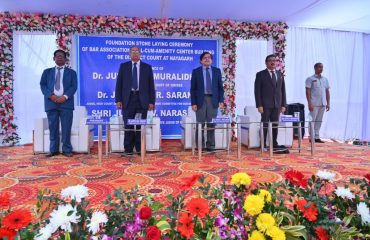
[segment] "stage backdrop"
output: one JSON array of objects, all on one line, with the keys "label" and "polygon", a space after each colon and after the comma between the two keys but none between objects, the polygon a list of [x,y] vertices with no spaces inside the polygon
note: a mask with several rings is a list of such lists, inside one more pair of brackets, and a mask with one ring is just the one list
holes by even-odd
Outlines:
[{"label": "stage backdrop", "polygon": [[69,57],[72,47],[72,39],[75,34],[86,35],[101,34],[112,35],[123,35],[149,37],[186,37],[190,36],[198,38],[222,38],[222,53],[221,60],[224,81],[225,97],[223,113],[230,115],[234,120],[235,114],[235,63],[236,39],[273,39],[274,51],[277,57],[277,69],[284,72],[285,44],[285,36],[288,26],[284,23],[278,23],[264,22],[254,23],[221,19],[217,20],[169,19],[161,19],[112,16],[86,16],[16,13],[0,12],[0,49],[4,49],[0,58],[0,138],[5,145],[13,145],[19,142],[19,138],[14,121],[13,88],[13,60],[12,43],[14,31],[49,32],[56,33],[57,37],[56,41],[57,47],[66,51]]},{"label": "stage backdrop", "polygon": [[152,65],[156,89],[156,94],[155,115],[161,118],[161,122],[162,138],[180,138],[181,134],[181,130],[179,126],[181,120],[181,116],[187,114],[187,110],[190,103],[190,82],[192,69],[200,65],[199,55],[206,50],[213,54],[213,66],[219,67],[219,45],[218,40],[212,40],[160,38],[135,38],[91,36],[77,36],[78,52],[77,58],[79,77],[79,97],[80,105],[86,106],[89,115],[99,115],[104,118],[108,118],[114,115],[121,115],[121,111],[116,109],[115,104],[115,85],[119,67],[122,62],[130,61],[129,50],[131,46],[136,45],[140,47],[142,52],[141,60]]}]

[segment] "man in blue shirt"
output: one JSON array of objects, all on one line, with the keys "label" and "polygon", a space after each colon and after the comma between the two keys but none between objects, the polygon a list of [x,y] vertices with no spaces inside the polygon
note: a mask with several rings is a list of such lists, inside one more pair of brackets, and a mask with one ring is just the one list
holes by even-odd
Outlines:
[{"label": "man in blue shirt", "polygon": [[[191,80],[191,87],[190,91],[191,99],[192,110],[196,112],[196,122],[203,123],[203,127],[205,122],[210,123],[217,115],[218,108],[224,108],[223,100],[224,102],[224,91],[222,79],[221,70],[218,68],[212,66],[212,57],[211,53],[207,52],[203,52],[200,56],[200,60],[201,66],[193,70]],[[207,124],[207,128],[212,129],[207,131],[207,141],[205,145],[203,136],[202,138],[202,147],[206,146],[207,151],[214,151],[215,145],[215,141],[214,124]],[[196,139],[198,139],[198,131],[196,131]]]}]

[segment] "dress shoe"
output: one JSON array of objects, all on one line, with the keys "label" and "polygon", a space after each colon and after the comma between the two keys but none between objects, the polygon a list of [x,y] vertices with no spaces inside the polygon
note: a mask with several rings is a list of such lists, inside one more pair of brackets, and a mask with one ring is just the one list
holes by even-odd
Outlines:
[{"label": "dress shoe", "polygon": [[45,156],[47,157],[51,157],[61,154],[59,152],[55,152],[53,153],[49,153]]},{"label": "dress shoe", "polygon": [[63,155],[66,157],[71,157],[74,155],[70,152],[63,152]]},{"label": "dress shoe", "polygon": [[286,149],[287,147],[283,145],[274,145],[273,148],[276,149]]},{"label": "dress shoe", "polygon": [[322,141],[319,137],[318,139],[315,139],[315,143],[324,143],[326,142]]},{"label": "dress shoe", "polygon": [[215,152],[215,149],[213,148],[207,148],[207,150],[206,148],[207,152]]},{"label": "dress shoe", "polygon": [[123,151],[125,152],[121,155],[124,156],[132,156],[133,155],[133,151]]},{"label": "dress shoe", "polygon": [[290,153],[288,149],[277,149],[279,150],[274,150],[273,153],[276,154],[289,154]]},{"label": "dress shoe", "polygon": [[141,155],[141,151],[137,151],[136,153],[137,155]]}]

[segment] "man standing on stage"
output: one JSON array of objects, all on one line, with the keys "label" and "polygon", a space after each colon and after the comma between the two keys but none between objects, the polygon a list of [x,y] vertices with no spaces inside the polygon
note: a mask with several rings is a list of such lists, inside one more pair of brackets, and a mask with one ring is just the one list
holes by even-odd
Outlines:
[{"label": "man standing on stage", "polygon": [[[192,71],[190,95],[191,95],[191,100],[192,110],[196,112],[196,121],[202,123],[207,122],[211,122],[213,117],[214,119],[217,115],[218,107],[222,109],[224,106],[223,102],[224,100],[224,91],[221,72],[220,68],[213,67],[211,66],[212,62],[212,55],[208,52],[203,52],[200,56],[200,62],[202,66],[197,68]],[[215,148],[215,137],[214,124],[207,124],[207,128],[211,128],[212,129],[207,131],[207,140],[206,145],[207,151],[213,152]],[[202,135],[202,149],[204,146],[204,138]],[[198,130],[196,130],[196,139],[198,139]]]},{"label": "man standing on stage", "polygon": [[[261,71],[256,74],[255,85],[255,97],[256,107],[258,108],[258,112],[261,113],[261,121],[263,122],[264,130],[263,128],[264,138],[265,142],[264,143],[266,149],[266,142],[268,122],[270,121],[274,122],[278,122],[280,113],[284,113],[286,108],[286,95],[284,78],[283,74],[279,71],[275,69],[275,63],[276,59],[275,55],[268,55],[265,60],[266,69]],[[273,148],[278,149],[285,148],[285,146],[279,146],[277,140],[278,128],[273,128],[272,132]],[[288,149],[284,151],[279,151],[276,153],[288,153]],[[273,126],[277,127],[277,124],[273,124]]]},{"label": "man standing on stage", "polygon": [[307,78],[305,83],[306,89],[306,97],[308,102],[308,106],[309,110],[312,115],[312,120],[314,123],[314,134],[315,134],[314,138],[316,143],[324,143],[320,138],[319,133],[321,126],[323,117],[325,110],[328,111],[330,110],[330,93],[329,88],[330,88],[329,84],[328,79],[322,76],[323,68],[323,63],[316,63],[314,66],[315,74]]},{"label": "man standing on stage", "polygon": [[74,105],[74,95],[77,89],[77,75],[75,71],[65,66],[66,60],[66,53],[62,50],[56,50],[54,53],[54,60],[57,66],[44,70],[40,83],[41,90],[44,96],[44,101],[45,111],[47,116],[50,134],[50,151],[47,157],[51,157],[59,154],[59,143],[60,139],[59,132],[59,125],[61,125],[62,137],[62,151],[64,156],[70,157],[72,156],[71,133]]},{"label": "man standing on stage", "polygon": [[[153,110],[155,102],[155,90],[152,66],[140,60],[141,54],[140,48],[137,46],[132,46],[129,53],[132,60],[121,64],[119,70],[116,83],[115,96],[116,107],[122,109],[122,114],[126,130],[127,129],[134,129],[133,125],[127,125],[127,120],[135,118],[135,114],[141,114],[141,119],[147,119],[147,110]],[[129,131],[125,131],[124,142],[125,155],[133,155],[133,148],[135,147],[137,153],[140,154],[141,144],[140,132]],[[140,129],[139,125],[136,129]]]}]

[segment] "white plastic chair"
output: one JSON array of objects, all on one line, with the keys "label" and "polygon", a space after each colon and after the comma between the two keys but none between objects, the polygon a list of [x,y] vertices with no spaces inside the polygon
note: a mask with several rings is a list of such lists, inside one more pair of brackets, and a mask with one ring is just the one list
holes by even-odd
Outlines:
[{"label": "white plastic chair", "polygon": [[[86,125],[87,113],[87,109],[83,106],[76,106],[73,112],[73,120],[71,132],[71,141],[73,152],[89,153],[94,141],[93,130],[95,129],[90,125]],[[44,153],[49,152],[50,140],[50,133],[47,118],[40,118],[34,120],[33,145],[33,149],[34,153]],[[59,151],[62,151],[62,143],[60,142],[59,147]],[[61,142],[61,126],[60,128],[60,140]]]}]

